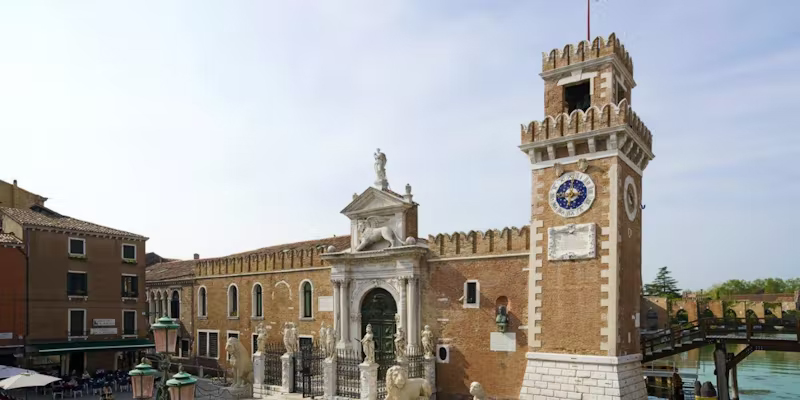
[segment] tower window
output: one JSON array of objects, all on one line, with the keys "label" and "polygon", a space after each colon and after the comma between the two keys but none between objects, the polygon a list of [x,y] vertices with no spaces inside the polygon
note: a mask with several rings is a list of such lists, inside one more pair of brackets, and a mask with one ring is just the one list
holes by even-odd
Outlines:
[{"label": "tower window", "polygon": [[587,80],[573,85],[564,87],[564,98],[567,108],[567,112],[571,112],[577,109],[585,111],[591,106],[590,85],[590,81]]}]

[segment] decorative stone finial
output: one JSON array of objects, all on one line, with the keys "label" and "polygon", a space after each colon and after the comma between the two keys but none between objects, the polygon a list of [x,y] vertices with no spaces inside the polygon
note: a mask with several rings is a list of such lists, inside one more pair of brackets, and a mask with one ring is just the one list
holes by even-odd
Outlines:
[{"label": "decorative stone finial", "polygon": [[336,252],[336,250],[335,246],[331,245],[327,247],[326,252],[328,253],[332,253]]},{"label": "decorative stone finial", "polygon": [[411,195],[412,189],[411,185],[410,184],[406,184],[405,189],[405,194],[407,195]]},{"label": "decorative stone finial", "polygon": [[411,202],[413,197],[412,193],[412,189],[410,184],[406,184],[405,189],[405,195],[403,196],[404,198],[407,202]]}]

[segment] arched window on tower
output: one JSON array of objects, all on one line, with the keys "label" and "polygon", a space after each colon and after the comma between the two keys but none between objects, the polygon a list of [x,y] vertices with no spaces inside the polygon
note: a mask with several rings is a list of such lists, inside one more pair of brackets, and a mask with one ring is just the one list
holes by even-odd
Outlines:
[{"label": "arched window on tower", "polygon": [[198,315],[201,317],[207,317],[207,292],[205,287],[200,287],[198,297],[198,301],[199,305],[198,310]]},{"label": "arched window on tower", "polygon": [[231,284],[228,289],[228,317],[238,317],[238,288],[235,284]]},{"label": "arched window on tower", "polygon": [[252,314],[253,317],[263,317],[263,292],[261,284],[257,283],[253,286],[252,297],[253,295],[252,304],[253,309]]},{"label": "arched window on tower", "polygon": [[170,303],[170,314],[171,318],[176,319],[180,319],[180,298],[179,294],[177,290],[172,292]]}]

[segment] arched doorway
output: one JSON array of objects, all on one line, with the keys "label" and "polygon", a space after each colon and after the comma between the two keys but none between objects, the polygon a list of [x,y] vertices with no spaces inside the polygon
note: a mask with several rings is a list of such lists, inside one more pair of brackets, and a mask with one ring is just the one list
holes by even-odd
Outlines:
[{"label": "arched doorway", "polygon": [[681,324],[679,325],[685,324],[689,322],[689,318],[688,313],[686,310],[682,309],[677,311],[675,318],[675,324]]},{"label": "arched doorway", "polygon": [[170,314],[171,318],[176,319],[180,319],[180,299],[179,295],[177,291],[173,291],[171,298],[170,309]]},{"label": "arched doorway", "polygon": [[701,314],[701,318],[715,318],[715,316],[713,312],[709,309],[707,308],[703,310]]},{"label": "arched doorway", "polygon": [[394,356],[394,336],[396,329],[395,315],[397,314],[397,305],[392,295],[384,289],[380,288],[375,288],[366,294],[361,305],[361,338],[365,334],[367,324],[371,324],[373,332],[375,345],[376,360]]}]

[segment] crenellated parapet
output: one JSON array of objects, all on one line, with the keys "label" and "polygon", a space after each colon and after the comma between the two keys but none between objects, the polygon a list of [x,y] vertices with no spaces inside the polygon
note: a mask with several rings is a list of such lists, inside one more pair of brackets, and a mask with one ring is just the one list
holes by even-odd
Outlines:
[{"label": "crenellated parapet", "polygon": [[596,37],[591,44],[587,41],[581,41],[577,45],[569,44],[562,49],[554,49],[547,53],[543,52],[542,71],[544,72],[590,60],[613,55],[616,55],[619,60],[627,69],[632,76],[633,72],[633,63],[629,53],[625,50],[625,46],[621,44],[615,33],[611,33],[606,41],[602,36]]},{"label": "crenellated parapet", "polygon": [[652,134],[637,115],[633,112],[625,98],[617,104],[607,104],[600,108],[593,106],[585,111],[578,109],[569,114],[563,113],[556,116],[549,116],[541,121],[533,121],[526,125],[521,124],[521,140],[522,144],[537,142],[579,134],[601,129],[622,126],[628,126],[637,137],[638,135],[649,151],[652,147]]},{"label": "crenellated parapet", "polygon": [[529,250],[530,242],[530,230],[528,225],[519,228],[515,227],[508,227],[501,229],[490,229],[483,231],[456,232],[451,234],[446,233],[428,236],[429,247],[433,258],[442,257],[485,255],[493,255],[511,253],[521,253]]},{"label": "crenellated parapet", "polygon": [[197,260],[195,264],[195,272],[197,277],[278,271],[287,271],[310,268],[327,267],[326,263],[321,260],[320,256],[328,251],[328,246],[332,245],[340,250],[344,249],[349,242],[349,235],[325,240],[298,243],[274,247],[223,257]]}]

